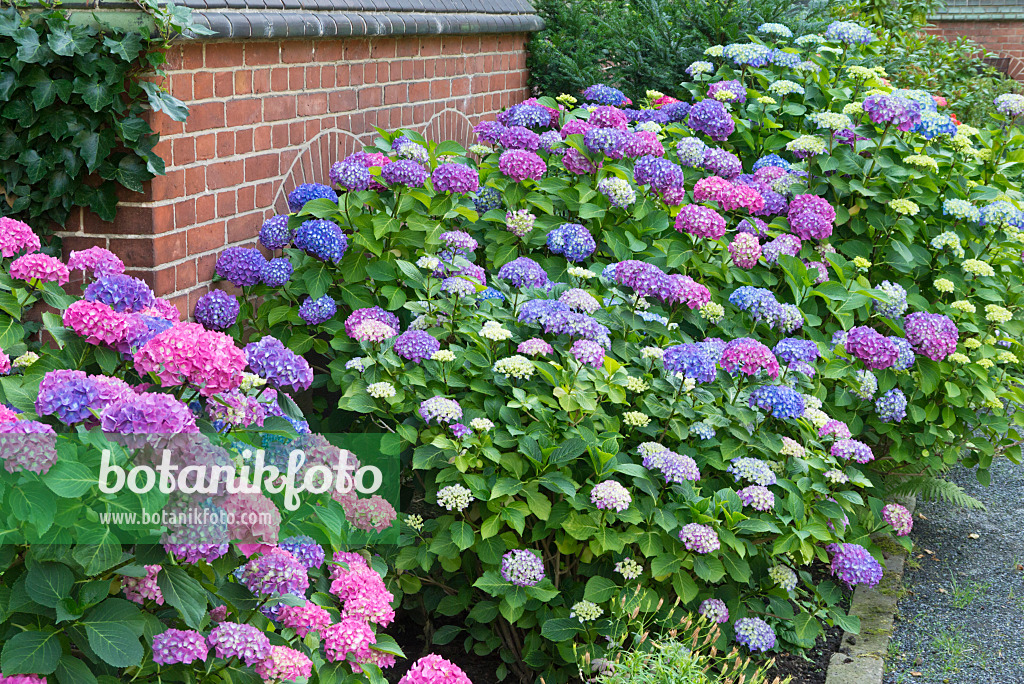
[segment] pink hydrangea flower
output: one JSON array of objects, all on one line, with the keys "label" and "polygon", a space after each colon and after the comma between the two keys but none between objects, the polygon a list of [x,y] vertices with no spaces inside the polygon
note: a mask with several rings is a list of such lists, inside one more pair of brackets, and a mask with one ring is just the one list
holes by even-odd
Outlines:
[{"label": "pink hydrangea flower", "polygon": [[93,345],[103,345],[111,347],[124,340],[128,331],[128,318],[123,314],[115,311],[105,304],[82,299],[74,302],[65,311],[62,319],[65,326]]},{"label": "pink hydrangea flower", "polygon": [[147,573],[145,577],[138,578],[134,577],[122,577],[121,586],[126,598],[141,605],[147,600],[152,600],[158,605],[165,604],[162,592],[157,583],[157,577],[161,569],[161,565],[145,565]]},{"label": "pink hydrangea flower", "polygon": [[28,224],[9,217],[0,217],[0,256],[7,258],[11,257],[20,252],[33,253],[40,249],[41,245],[40,240]]},{"label": "pink hydrangea flower", "polygon": [[247,361],[244,352],[236,346],[230,336],[218,332],[205,330],[201,325],[193,323],[180,323],[156,335],[135,354],[135,364],[140,373],[155,373],[164,387],[180,385],[187,383],[198,387],[201,395],[210,396],[235,389],[240,386]]},{"label": "pink hydrangea flower", "polygon": [[675,227],[678,232],[686,232],[699,237],[704,237],[714,240],[720,239],[725,234],[726,220],[714,210],[703,205],[683,205],[675,220]]},{"label": "pink hydrangea flower", "polygon": [[311,677],[313,663],[305,654],[285,646],[276,645],[271,647],[269,655],[254,666],[255,672],[261,676],[265,682],[273,683],[294,681]]},{"label": "pink hydrangea flower", "polygon": [[376,643],[376,637],[372,630],[366,622],[357,618],[345,617],[341,621],[326,628],[321,635],[326,655],[326,659],[330,662],[344,661],[350,653],[358,660],[365,662],[371,658],[371,651],[370,646]]},{"label": "pink hydrangea flower", "polygon": [[759,241],[755,235],[748,233],[738,233],[729,245],[728,249],[736,266],[745,269],[753,268],[756,264],[761,255],[761,246]]},{"label": "pink hydrangea flower", "polygon": [[913,527],[913,519],[911,514],[904,506],[897,504],[887,504],[882,511],[882,516],[886,523],[892,526],[898,536],[905,536],[909,534]]},{"label": "pink hydrangea flower", "polygon": [[300,606],[281,605],[279,620],[283,627],[295,629],[296,633],[300,638],[305,638],[310,632],[320,632],[331,624],[331,615],[327,610],[311,602],[307,601],[306,605]]},{"label": "pink hydrangea flower", "polygon": [[229,495],[221,505],[227,514],[234,516],[234,523],[229,526],[228,533],[232,540],[239,542],[252,543],[260,540],[269,544],[277,544],[281,516],[274,502],[259,492],[245,493],[239,492]]},{"label": "pink hydrangea flower", "polygon": [[14,260],[9,266],[9,275],[13,278],[27,281],[38,280],[42,282],[55,282],[62,286],[69,281],[69,270],[59,259],[43,254],[26,254]]},{"label": "pink hydrangea flower", "polygon": [[348,566],[336,565],[332,570],[330,592],[339,598],[342,604],[342,617],[352,617],[386,626],[392,622],[395,616],[391,603],[394,599],[393,595],[387,590],[381,577],[358,554],[339,552],[334,555],[334,563],[343,563]]},{"label": "pink hydrangea flower", "polygon": [[97,277],[124,273],[125,267],[121,259],[112,252],[102,247],[94,246],[82,251],[72,251],[68,259],[68,270],[81,270],[90,272]]},{"label": "pink hydrangea flower", "polygon": [[397,518],[397,513],[392,505],[385,499],[378,495],[374,495],[369,498],[359,498],[353,490],[344,494],[339,493],[335,490],[332,497],[342,505],[347,521],[358,529],[368,532],[373,531],[380,532],[389,527]]},{"label": "pink hydrangea flower", "polygon": [[458,666],[435,654],[431,654],[418,660],[402,678],[398,684],[472,684],[471,680]]}]

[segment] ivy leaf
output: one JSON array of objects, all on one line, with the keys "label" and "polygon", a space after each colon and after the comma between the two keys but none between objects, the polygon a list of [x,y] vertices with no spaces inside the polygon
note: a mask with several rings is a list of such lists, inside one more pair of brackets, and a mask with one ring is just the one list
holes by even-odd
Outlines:
[{"label": "ivy leaf", "polygon": [[11,95],[14,91],[18,84],[17,75],[14,71],[6,70],[0,73],[0,100],[5,101],[9,100]]},{"label": "ivy leaf", "polygon": [[117,122],[117,126],[123,139],[129,142],[136,142],[142,136],[152,132],[148,123],[140,117],[136,116],[131,116]]},{"label": "ivy leaf", "polygon": [[120,57],[127,62],[133,62],[137,59],[143,48],[141,33],[130,32],[120,36],[115,40],[108,36],[103,39],[103,46],[108,49],[111,53]]},{"label": "ivy leaf", "polygon": [[91,108],[93,112],[99,112],[114,102],[114,93],[111,87],[99,80],[90,80],[80,76],[73,80],[73,92],[80,94],[84,102]]},{"label": "ivy leaf", "polygon": [[31,630],[18,633],[7,641],[0,655],[0,667],[7,677],[18,674],[50,674],[56,670],[61,653],[61,647],[58,633],[50,627],[43,630]]},{"label": "ivy leaf", "polygon": [[128,189],[135,192],[143,192],[143,183],[152,177],[147,168],[136,155],[127,155],[121,159],[115,172],[113,179]]},{"label": "ivy leaf", "polygon": [[25,169],[29,181],[33,183],[37,182],[46,176],[48,166],[38,152],[33,149],[27,149],[20,154],[17,161]]},{"label": "ivy leaf", "polygon": [[47,41],[49,48],[55,53],[62,56],[74,56],[88,53],[94,46],[95,42],[89,35],[89,28],[82,26],[75,26],[68,23],[64,23],[56,26],[51,25]]},{"label": "ivy leaf", "polygon": [[151,108],[155,111],[163,111],[174,121],[184,121],[188,115],[188,107],[179,100],[160,88],[157,84],[147,81],[141,81],[138,85],[144,90],[148,97]]},{"label": "ivy leaf", "polygon": [[43,53],[43,47],[39,41],[39,35],[36,30],[30,27],[23,27],[13,32],[12,38],[18,46],[16,55],[18,60],[27,63],[34,63],[41,60]]}]

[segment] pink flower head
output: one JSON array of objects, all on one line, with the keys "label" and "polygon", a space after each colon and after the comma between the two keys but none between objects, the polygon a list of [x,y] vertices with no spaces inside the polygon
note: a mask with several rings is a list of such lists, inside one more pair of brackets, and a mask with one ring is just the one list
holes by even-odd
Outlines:
[{"label": "pink flower head", "polygon": [[804,194],[795,196],[789,205],[788,218],[792,231],[802,239],[824,239],[832,235],[836,214],[831,204],[823,198],[815,195]]},{"label": "pink flower head", "polygon": [[380,307],[376,306],[354,310],[345,320],[345,331],[348,336],[354,338],[356,328],[362,323],[367,320],[375,320],[379,321],[397,332],[401,328],[399,320],[395,314],[386,311]]},{"label": "pink flower head", "polygon": [[416,661],[407,673],[399,680],[399,684],[473,684],[467,675],[456,665],[436,654],[430,654]]},{"label": "pink flower head", "polygon": [[750,338],[738,338],[727,343],[724,348],[719,362],[721,367],[729,373],[740,372],[749,376],[755,376],[762,370],[774,379],[778,378],[780,368],[776,358],[769,348],[757,341]]},{"label": "pink flower head", "polygon": [[913,519],[911,514],[904,506],[897,504],[887,504],[882,511],[882,516],[886,523],[892,526],[898,536],[906,536],[911,532],[913,525]]},{"label": "pink flower head", "polygon": [[379,495],[374,495],[368,498],[359,498],[353,490],[344,494],[335,491],[331,494],[333,498],[341,504],[344,510],[346,520],[356,528],[368,532],[372,531],[380,532],[388,528],[397,518],[397,513],[391,503]]},{"label": "pink flower head", "polygon": [[111,347],[124,340],[128,331],[128,319],[126,315],[115,311],[105,304],[82,299],[73,302],[63,314],[63,322],[65,326],[87,341],[90,345],[104,345]]},{"label": "pink flower head", "polygon": [[714,240],[720,239],[725,234],[726,220],[714,210],[705,206],[691,204],[682,206],[675,220],[675,227],[678,232],[686,232],[699,237],[704,237]]},{"label": "pink flower head", "polygon": [[310,632],[320,632],[331,624],[331,615],[327,610],[311,602],[307,601],[306,605],[300,606],[282,605],[279,614],[279,620],[283,627],[295,629],[296,633],[300,638],[305,638]]},{"label": "pink flower head", "polygon": [[707,287],[693,280],[690,276],[678,274],[668,274],[665,279],[667,286],[662,292],[662,300],[669,304],[681,302],[691,309],[697,309],[710,301],[710,292]]},{"label": "pink flower head", "polygon": [[157,297],[149,308],[143,309],[140,313],[144,315],[176,322],[180,321],[181,317],[181,313],[175,305],[164,299]]},{"label": "pink flower head", "polygon": [[756,264],[761,255],[761,246],[759,241],[756,236],[750,233],[737,233],[728,247],[729,252],[736,266],[745,269],[753,268]]},{"label": "pink flower head", "polygon": [[85,250],[77,251],[72,251],[68,259],[68,270],[81,270],[90,272],[97,277],[120,274],[124,274],[125,266],[121,259],[112,252],[102,247],[94,246]]},{"label": "pink flower head", "polygon": [[594,173],[598,167],[586,156],[574,148],[568,148],[562,156],[562,161],[566,170],[575,175],[584,175]]},{"label": "pink flower head", "polygon": [[69,279],[69,270],[59,259],[43,254],[26,254],[14,260],[9,266],[9,275],[13,278],[27,281],[38,280],[42,282],[56,282],[60,285],[66,284]]},{"label": "pink flower head", "polygon": [[603,347],[596,342],[581,339],[574,342],[570,351],[580,364],[598,368],[602,366],[604,361],[605,351]]},{"label": "pink flower head", "polygon": [[539,179],[547,170],[546,162],[536,153],[523,150],[513,149],[503,152],[499,159],[499,168],[502,173],[518,183],[528,179]]},{"label": "pink flower head", "polygon": [[33,253],[40,249],[41,245],[40,240],[28,224],[9,217],[0,216],[0,256],[6,258],[11,257],[20,252]]},{"label": "pink flower head", "polygon": [[239,492],[228,496],[221,506],[228,515],[233,517],[234,523],[229,526],[228,532],[231,539],[236,542],[251,543],[261,540],[266,543],[273,544],[277,543],[281,517],[280,513],[273,501],[260,492],[245,493]]},{"label": "pink flower head", "polygon": [[141,605],[147,600],[152,600],[158,605],[165,604],[162,592],[157,583],[157,577],[161,569],[161,565],[149,565],[145,566],[147,572],[146,576],[140,578],[124,576],[121,580],[121,586],[126,598]]},{"label": "pink flower head", "polygon": [[337,565],[332,568],[330,592],[339,598],[342,604],[342,618],[349,617],[386,626],[394,620],[395,615],[391,603],[395,597],[387,590],[381,577],[357,554],[341,554],[335,553],[334,561],[348,566]]},{"label": "pink flower head", "polygon": [[328,662],[344,661],[350,653],[358,661],[367,662],[371,656],[370,646],[377,642],[374,632],[365,621],[357,618],[345,617],[339,622],[328,627],[322,631],[321,636]]},{"label": "pink flower head", "polygon": [[0,376],[10,374],[12,367],[11,361],[9,355],[0,347]]},{"label": "pink flower head", "polygon": [[289,682],[311,677],[313,663],[306,655],[298,651],[282,645],[275,645],[270,648],[269,656],[254,665],[254,670],[266,682],[273,684],[280,682]]},{"label": "pink flower head", "polygon": [[155,373],[165,387],[188,383],[199,388],[199,393],[204,396],[210,396],[235,389],[240,386],[247,361],[244,352],[235,345],[231,337],[220,332],[210,331],[195,323],[179,323],[155,336],[136,353],[134,358],[136,366],[140,373]]},{"label": "pink flower head", "polygon": [[852,435],[848,426],[844,423],[835,419],[831,419],[822,426],[819,431],[819,437],[832,436],[838,440],[850,439]]},{"label": "pink flower head", "polygon": [[552,346],[544,340],[540,338],[531,338],[519,344],[516,350],[521,354],[526,354],[530,356],[545,355],[551,354],[555,351]]},{"label": "pink flower head", "polygon": [[33,674],[4,676],[0,671],[0,684],[47,684],[47,678],[43,676]]}]

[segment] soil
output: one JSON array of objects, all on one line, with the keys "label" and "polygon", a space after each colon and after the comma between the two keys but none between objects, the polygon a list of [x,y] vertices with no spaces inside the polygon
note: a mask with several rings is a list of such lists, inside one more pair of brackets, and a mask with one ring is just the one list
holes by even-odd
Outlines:
[{"label": "soil", "polygon": [[792,677],[792,684],[824,684],[831,655],[838,650],[843,634],[843,629],[837,626],[831,627],[825,626],[825,634],[819,639],[814,648],[804,654],[782,653],[775,655],[775,666],[770,674],[769,681],[774,677],[779,677],[783,682],[788,675]]}]

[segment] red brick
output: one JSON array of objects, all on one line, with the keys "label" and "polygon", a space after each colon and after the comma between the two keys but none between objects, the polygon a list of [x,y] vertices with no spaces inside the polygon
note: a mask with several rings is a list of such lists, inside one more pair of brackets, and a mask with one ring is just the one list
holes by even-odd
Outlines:
[{"label": "red brick", "polygon": [[270,83],[270,92],[282,92],[288,90],[288,69],[283,67],[276,67],[271,70]]},{"label": "red brick", "polygon": [[182,166],[190,164],[194,162],[196,158],[195,149],[195,140],[191,138],[177,138],[172,140],[172,149],[171,164],[175,166]]},{"label": "red brick", "polygon": [[247,154],[253,151],[253,128],[240,130],[235,132],[235,154]]},{"label": "red brick", "polygon": [[199,71],[193,75],[193,96],[195,100],[202,100],[212,98],[214,93],[213,82],[213,74],[209,72]]},{"label": "red brick", "polygon": [[195,139],[195,152],[197,160],[206,160],[214,158],[216,154],[216,138],[215,134],[198,135]]},{"label": "red brick", "polygon": [[254,137],[253,146],[254,151],[260,151],[272,148],[272,127],[268,126],[263,126],[254,129],[253,134]]},{"label": "red brick", "polygon": [[183,233],[175,233],[154,238],[111,238],[110,243],[110,249],[122,259],[127,266],[141,268],[150,268],[180,259],[185,256]]},{"label": "red brick", "polygon": [[418,38],[413,36],[399,39],[397,45],[397,58],[417,56],[419,54],[420,42]]},{"label": "red brick", "polygon": [[256,209],[255,196],[255,189],[252,185],[238,188],[236,198],[238,212],[248,212]]},{"label": "red brick", "polygon": [[247,42],[245,45],[245,65],[268,65],[280,63],[280,45],[277,41],[262,42]]},{"label": "red brick", "polygon": [[252,90],[254,94],[261,94],[271,92],[271,69],[260,69],[253,72],[252,77],[252,81],[253,85]]},{"label": "red brick", "polygon": [[345,40],[322,40],[315,43],[315,57],[314,61],[318,63],[339,62],[344,59]]},{"label": "red brick", "polygon": [[408,97],[408,84],[386,85],[384,91],[385,91],[384,102],[386,104],[397,104],[407,101]]},{"label": "red brick", "polygon": [[190,256],[214,250],[221,247],[225,244],[224,237],[224,222],[216,222],[206,225],[194,227],[186,231],[187,255]]},{"label": "red brick", "polygon": [[203,166],[193,166],[185,169],[185,191],[189,194],[194,194],[202,192],[207,189],[207,178],[206,171],[207,167]]},{"label": "red brick", "polygon": [[276,153],[271,154],[253,155],[247,157],[244,161],[244,182],[249,183],[276,177],[281,174],[280,154]]},{"label": "red brick", "polygon": [[194,223],[205,223],[215,218],[215,197],[212,195],[204,195],[196,198],[195,204],[196,208],[196,215]]},{"label": "red brick", "polygon": [[178,291],[186,290],[196,285],[198,281],[195,260],[190,260],[177,265],[173,270],[175,284],[173,290]]},{"label": "red brick", "polygon": [[233,100],[226,103],[226,122],[228,126],[240,126],[253,124],[261,120],[262,115],[261,110],[261,99],[250,98],[249,99]]},{"label": "red brick", "polygon": [[294,41],[290,40],[281,43],[281,61],[285,63],[307,63],[312,61],[313,53],[313,45],[312,41]]},{"label": "red brick", "polygon": [[212,190],[219,189],[239,184],[243,179],[244,173],[243,160],[226,162],[215,162],[206,167],[210,171],[206,176],[206,184],[208,188]]},{"label": "red brick", "polygon": [[202,68],[204,59],[203,52],[203,43],[194,43],[189,45],[183,46],[182,69],[188,71],[194,71]]},{"label": "red brick", "polygon": [[201,104],[192,106],[185,125],[188,132],[203,131],[225,126],[225,107],[224,103],[218,102],[208,102]]},{"label": "red brick", "polygon": [[324,114],[328,111],[328,97],[326,93],[312,93],[299,98],[297,105],[297,112],[299,116],[312,116]]},{"label": "red brick", "polygon": [[[217,72],[214,77],[214,92],[216,97],[221,98],[233,96],[234,72]],[[244,71],[240,73],[246,73]]]},{"label": "red brick", "polygon": [[174,227],[184,227],[192,225],[196,222],[196,199],[189,198],[178,202],[173,205],[174,209]]},{"label": "red brick", "polygon": [[241,69],[234,72],[233,81],[233,94],[238,95],[247,95],[253,93],[253,72],[245,69]]},{"label": "red brick", "polygon": [[258,233],[261,222],[257,221],[256,218],[251,216],[238,216],[228,220],[226,223],[227,239],[228,243],[232,243],[251,239]]},{"label": "red brick", "polygon": [[295,118],[296,114],[296,99],[294,95],[281,96],[265,98],[263,103],[264,107],[264,121],[274,121]]},{"label": "red brick", "polygon": [[235,153],[234,145],[235,139],[234,132],[228,131],[217,134],[217,157],[224,157],[233,156]]},{"label": "red brick", "polygon": [[380,106],[381,102],[381,89],[378,87],[361,88],[358,92],[358,108],[365,109]]},{"label": "red brick", "polygon": [[242,47],[243,43],[232,41],[233,42],[215,43],[206,44],[205,57],[205,66],[208,68],[223,68],[241,66],[243,62],[243,51]]},{"label": "red brick", "polygon": [[305,79],[305,68],[300,66],[288,67],[289,90],[300,91],[306,90],[307,86]]},{"label": "red brick", "polygon": [[370,55],[370,44],[368,40],[364,39],[358,39],[356,40],[346,41],[344,49],[344,57],[345,61],[359,61],[369,59]]},{"label": "red brick", "polygon": [[185,174],[184,170],[170,171],[164,175],[155,177],[151,182],[150,199],[157,201],[161,200],[172,199],[182,196],[183,192],[185,178]]},{"label": "red brick", "polygon": [[184,101],[190,101],[193,96],[193,91],[192,84],[193,78],[191,74],[187,73],[177,73],[170,76],[168,89],[171,94]]},{"label": "red brick", "polygon": [[218,218],[225,217],[235,213],[236,209],[236,197],[234,189],[216,194],[217,212]]},{"label": "red brick", "polygon": [[430,83],[425,81],[411,83],[408,88],[408,101],[415,102],[425,101],[429,98],[430,92]]}]

